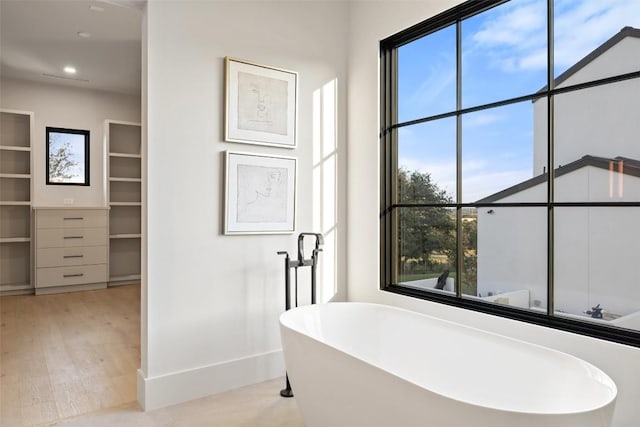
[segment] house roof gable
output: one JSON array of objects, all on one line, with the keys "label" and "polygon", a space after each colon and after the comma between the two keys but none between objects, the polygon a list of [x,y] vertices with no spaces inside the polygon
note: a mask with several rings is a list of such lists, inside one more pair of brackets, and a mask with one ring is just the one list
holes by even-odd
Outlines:
[{"label": "house roof gable", "polygon": [[[640,38],[640,29],[628,26],[626,26],[613,36],[566,70],[555,79],[555,85],[556,87],[561,84],[589,64],[624,39],[628,37]],[[546,90],[547,86],[546,85],[538,91],[541,92]],[[537,97],[534,102],[538,99]]]},{"label": "house roof gable", "polygon": [[[619,156],[614,158],[606,158],[588,155],[586,155],[581,158],[568,164],[559,167],[555,169],[555,177],[557,178],[588,166],[609,170],[611,162],[625,165],[619,169],[619,173],[636,177],[640,177],[640,160],[623,157]],[[477,201],[476,203],[491,203],[505,198],[525,190],[546,182],[548,178],[549,173],[545,173],[527,180]]]}]

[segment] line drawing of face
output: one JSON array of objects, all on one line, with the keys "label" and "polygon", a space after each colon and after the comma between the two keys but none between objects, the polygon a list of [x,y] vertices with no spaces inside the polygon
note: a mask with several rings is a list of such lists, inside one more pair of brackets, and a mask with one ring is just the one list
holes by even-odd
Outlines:
[{"label": "line drawing of face", "polygon": [[251,86],[251,92],[257,97],[256,101],[256,120],[265,122],[269,120],[269,110],[270,98],[268,93],[263,94],[261,89],[256,85]]},{"label": "line drawing of face", "polygon": [[273,169],[268,171],[263,182],[264,185],[256,188],[256,193],[261,196],[266,197],[270,197],[272,194],[275,187],[280,184],[281,180],[281,173],[278,169]]}]

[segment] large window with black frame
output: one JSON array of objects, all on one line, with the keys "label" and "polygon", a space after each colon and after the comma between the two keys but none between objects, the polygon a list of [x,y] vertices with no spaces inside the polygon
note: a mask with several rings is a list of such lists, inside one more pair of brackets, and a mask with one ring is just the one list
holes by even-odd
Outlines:
[{"label": "large window with black frame", "polygon": [[479,0],[467,2],[381,41],[381,149],[382,169],[381,244],[382,289],[638,346],[640,342],[640,0],[524,0],[496,1]]}]

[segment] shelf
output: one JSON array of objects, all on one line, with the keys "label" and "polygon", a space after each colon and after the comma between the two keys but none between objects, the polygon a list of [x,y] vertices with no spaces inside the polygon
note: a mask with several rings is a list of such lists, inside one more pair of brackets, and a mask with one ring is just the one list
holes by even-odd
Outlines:
[{"label": "shelf", "polygon": [[0,178],[9,178],[26,179],[30,179],[32,175],[28,174],[22,174],[4,173],[0,173]]},{"label": "shelf", "polygon": [[113,234],[108,237],[111,239],[132,239],[141,238],[141,234],[138,234],[133,233],[129,234]]},{"label": "shelf", "polygon": [[140,202],[110,202],[110,206],[140,206],[143,204]]},{"label": "shelf", "polygon": [[122,282],[132,280],[140,280],[142,276],[138,274],[129,274],[125,276],[109,276],[109,281],[112,282]]},{"label": "shelf", "polygon": [[137,182],[141,183],[143,179],[139,178],[135,178],[117,177],[111,177],[110,176],[109,181],[114,182]]},{"label": "shelf", "polygon": [[31,148],[30,147],[18,146],[4,145],[0,145],[0,150],[11,151],[21,151],[30,152],[31,150]]},{"label": "shelf", "polygon": [[141,161],[140,157],[122,156],[124,157],[109,157],[109,178],[122,178],[141,179],[142,176]]},{"label": "shelf", "polygon": [[29,151],[21,150],[5,150],[0,153],[0,173],[8,175],[30,175],[32,169],[31,166],[31,154]]},{"label": "shelf", "polygon": [[0,195],[0,256],[0,293],[21,293],[33,289],[31,285],[31,263],[32,249],[31,228],[32,174],[33,169],[32,140],[33,113],[9,110],[1,110],[0,115]]},{"label": "shelf", "polygon": [[22,282],[18,283],[12,283],[0,284],[0,292],[4,292],[17,291],[23,290],[32,289],[32,287],[30,283]]},{"label": "shelf", "polygon": [[32,202],[28,201],[0,201],[0,206],[30,206]]},{"label": "shelf", "polygon": [[116,281],[135,280],[140,280],[142,275],[138,274],[134,274],[132,275],[112,276],[108,277],[110,281]]},{"label": "shelf", "polygon": [[112,152],[108,154],[111,157],[134,158],[140,159],[142,158],[141,154],[137,154],[119,153]]},{"label": "shelf", "polygon": [[[15,290],[20,289],[20,284],[27,284],[31,283],[31,244],[28,242],[17,244],[0,244],[0,290]],[[13,285],[19,285],[15,289]]]},{"label": "shelf", "polygon": [[0,243],[11,243],[30,242],[32,238],[26,237],[10,237],[12,238],[6,237],[8,238],[0,238]]},{"label": "shelf", "polygon": [[109,205],[111,209],[109,215],[109,286],[120,285],[139,282],[141,278],[141,238],[142,178],[141,131],[140,124],[110,121],[106,121],[109,155],[107,172]]}]

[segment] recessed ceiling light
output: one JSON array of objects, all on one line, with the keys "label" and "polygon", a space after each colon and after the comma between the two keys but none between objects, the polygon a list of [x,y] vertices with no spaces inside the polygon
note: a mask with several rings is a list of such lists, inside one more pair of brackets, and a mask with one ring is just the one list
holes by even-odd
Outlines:
[{"label": "recessed ceiling light", "polygon": [[87,38],[91,37],[91,34],[87,32],[81,31],[77,33],[78,36],[83,38]]},{"label": "recessed ceiling light", "polygon": [[104,8],[101,7],[96,5],[91,5],[90,4],[89,9],[95,12],[104,12]]},{"label": "recessed ceiling light", "polygon": [[72,66],[65,66],[64,68],[64,72],[68,74],[75,74],[76,72],[76,68]]}]

